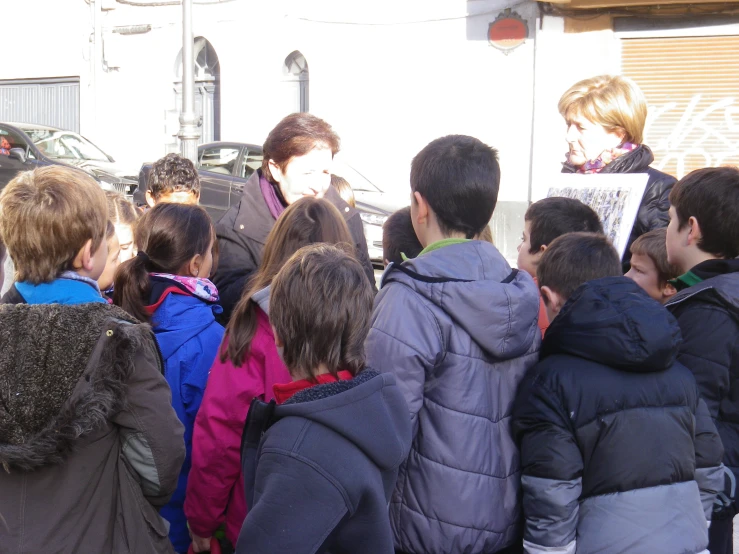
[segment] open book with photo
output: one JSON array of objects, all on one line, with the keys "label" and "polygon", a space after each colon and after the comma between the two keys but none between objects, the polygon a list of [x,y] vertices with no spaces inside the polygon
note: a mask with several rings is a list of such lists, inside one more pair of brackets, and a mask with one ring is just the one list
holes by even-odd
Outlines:
[{"label": "open book with photo", "polygon": [[606,233],[622,257],[626,248],[648,180],[648,173],[636,173],[634,174],[558,174],[553,180],[547,192],[547,197],[565,197],[578,199],[592,208],[598,213]]}]

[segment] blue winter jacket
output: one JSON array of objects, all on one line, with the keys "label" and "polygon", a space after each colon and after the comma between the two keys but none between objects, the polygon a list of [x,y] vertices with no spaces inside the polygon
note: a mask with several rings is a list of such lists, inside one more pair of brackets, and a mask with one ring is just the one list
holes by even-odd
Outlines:
[{"label": "blue winter jacket", "polygon": [[161,514],[170,524],[170,538],[177,553],[186,553],[191,542],[183,509],[188,477],[191,466],[192,440],[195,419],[203,397],[210,369],[215,358],[224,335],[224,328],[215,321],[215,314],[221,311],[221,307],[190,295],[169,293],[153,314],[152,325],[164,361],[165,377],[171,388],[173,406],[180,420],[185,426],[186,457],[180,475],[177,489],[169,503],[161,509]]},{"label": "blue winter jacket", "polygon": [[520,459],[509,424],[516,390],[527,369],[537,362],[540,337],[538,326],[539,296],[531,276],[511,268],[492,244],[473,240],[432,250],[389,270],[384,276],[382,288],[376,299],[371,329],[366,343],[368,365],[393,372],[409,406],[414,436],[409,457],[401,467],[390,510],[396,549],[413,554],[486,554],[501,551],[519,541],[522,525],[520,495]]}]

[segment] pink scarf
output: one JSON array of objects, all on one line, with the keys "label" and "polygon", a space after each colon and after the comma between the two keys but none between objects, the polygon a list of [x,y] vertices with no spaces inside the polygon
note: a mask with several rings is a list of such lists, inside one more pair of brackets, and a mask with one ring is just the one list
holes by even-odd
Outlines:
[{"label": "pink scarf", "polygon": [[[600,173],[605,167],[616,159],[636,149],[639,145],[627,142],[620,146],[612,149],[603,151],[598,158],[588,161],[577,169],[577,173],[588,174]],[[569,152],[567,158],[569,163]]]},{"label": "pink scarf", "polygon": [[176,275],[160,273],[150,273],[151,276],[166,280],[175,282],[181,285],[194,296],[208,302],[214,303],[219,301],[219,296],[217,288],[209,279]]}]

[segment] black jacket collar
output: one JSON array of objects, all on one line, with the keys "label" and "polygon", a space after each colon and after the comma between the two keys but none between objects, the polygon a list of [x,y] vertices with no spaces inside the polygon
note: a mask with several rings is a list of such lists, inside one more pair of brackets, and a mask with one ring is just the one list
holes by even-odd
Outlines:
[{"label": "black jacket collar", "polygon": [[256,170],[245,184],[237,215],[234,224],[234,229],[261,244],[265,244],[268,235],[274,225],[275,221],[263,196],[260,185],[261,170]]},{"label": "black jacket collar", "polygon": [[[614,173],[618,174],[625,173],[644,173],[654,160],[654,156],[650,148],[645,145],[639,145],[636,149],[619,157],[602,169],[599,173]],[[562,173],[576,173],[579,168],[567,162],[563,163]]]}]

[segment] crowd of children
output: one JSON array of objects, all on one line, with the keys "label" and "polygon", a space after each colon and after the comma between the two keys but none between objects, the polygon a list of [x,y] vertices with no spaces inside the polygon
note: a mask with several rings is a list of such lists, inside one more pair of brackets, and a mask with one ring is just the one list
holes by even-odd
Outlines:
[{"label": "crowd of children", "polygon": [[[574,199],[547,197],[527,209],[516,270],[493,245],[488,226],[496,206],[501,173],[496,150],[471,136],[451,135],[432,141],[412,160],[411,206],[392,215],[384,225],[385,272],[376,296],[345,216],[319,186],[281,206],[259,251],[259,263],[224,325],[219,290],[210,279],[219,265],[220,231],[197,201],[200,187],[193,164],[171,155],[154,165],[149,208],[141,215],[122,197],[103,193],[95,181],[70,168],[51,166],[20,174],[0,193],[0,236],[15,265],[15,280],[0,310],[0,552],[180,553],[235,549],[238,554],[327,552],[435,554],[488,553],[731,554],[739,439],[739,168],[697,169],[670,187],[669,226],[640,234],[629,246],[628,273],[593,209]],[[297,173],[289,178],[290,190],[304,190]],[[270,196],[270,182],[254,183]]]}]

